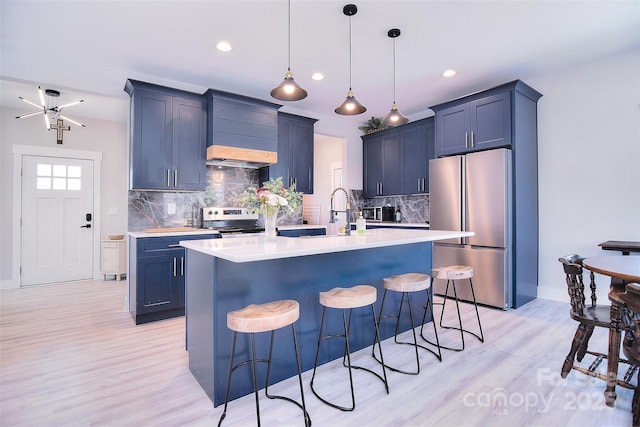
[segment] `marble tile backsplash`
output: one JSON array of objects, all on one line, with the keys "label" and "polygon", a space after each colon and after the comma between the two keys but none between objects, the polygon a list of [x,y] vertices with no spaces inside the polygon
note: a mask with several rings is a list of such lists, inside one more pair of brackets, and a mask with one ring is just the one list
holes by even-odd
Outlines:
[{"label": "marble tile backsplash", "polygon": [[[207,165],[207,184],[205,192],[167,192],[130,190],[128,196],[128,231],[142,231],[150,228],[185,227],[202,227],[201,208],[208,206],[219,206],[240,207],[242,194],[248,186],[260,186],[258,170],[242,168],[218,168]],[[357,218],[357,212],[366,206],[384,206],[401,207],[403,222],[416,223],[429,222],[429,195],[418,195],[383,197],[369,199],[362,196],[362,190],[349,190],[352,206],[352,222]],[[302,214],[291,215],[281,214],[278,220],[278,224],[302,224]]]},{"label": "marble tile backsplash", "polygon": [[[183,227],[187,226],[202,227],[201,208],[208,206],[217,206],[240,207],[242,194],[248,186],[259,186],[259,175],[257,169],[235,168],[219,168],[207,165],[207,177],[206,192],[167,192],[130,190],[128,196],[128,231],[141,231],[151,228]],[[279,218],[279,224],[294,224],[302,222],[302,215],[290,215],[282,214]]]},{"label": "marble tile backsplash", "polygon": [[350,190],[350,198],[352,199],[353,221],[357,216],[357,211],[359,211],[364,207],[375,207],[384,206],[399,207],[402,214],[402,222],[413,223],[424,223],[429,222],[429,195],[408,195],[370,198],[363,198],[362,194],[362,190]]}]

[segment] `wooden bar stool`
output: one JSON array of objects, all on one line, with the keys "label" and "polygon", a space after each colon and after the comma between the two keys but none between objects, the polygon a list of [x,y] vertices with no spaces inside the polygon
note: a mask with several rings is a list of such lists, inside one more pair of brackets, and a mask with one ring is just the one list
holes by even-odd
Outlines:
[{"label": "wooden bar stool", "polygon": [[[352,368],[370,372],[383,382],[388,395],[389,389],[384,362],[382,362],[382,376],[367,368],[351,364],[349,341],[349,331],[351,323],[352,311],[355,308],[370,306],[375,330],[374,347],[377,342],[380,352],[381,360],[383,360],[378,327],[374,306],[377,299],[377,292],[375,287],[368,285],[357,285],[351,288],[342,288],[338,287],[319,294],[320,303],[323,307],[322,317],[313,372],[310,384],[313,393],[323,402],[328,405],[343,411],[352,411],[355,407],[355,399],[352,372]],[[343,359],[343,366],[348,368],[351,393],[351,406],[341,406],[331,402],[320,396],[314,387],[314,383],[320,350],[320,346],[323,341],[332,338],[345,338],[345,347]],[[323,336],[325,316],[327,308],[341,309],[344,329],[344,334],[335,334]],[[346,312],[348,308],[349,315],[347,320]]]},{"label": "wooden bar stool", "polygon": [[[394,342],[398,344],[410,345],[414,347],[416,359],[416,369],[413,371],[403,370],[386,365],[384,366],[393,371],[411,375],[418,375],[420,370],[418,347],[430,352],[436,356],[440,362],[442,358],[435,322],[433,319],[433,308],[431,296],[431,279],[429,275],[418,273],[404,273],[406,274],[396,275],[383,279],[383,284],[385,289],[382,300],[378,322],[378,328],[383,318],[396,318],[396,327],[394,337]],[[433,350],[417,343],[413,314],[410,297],[410,293],[426,291],[426,301],[422,322],[423,326],[426,319],[427,311],[430,311],[432,320],[436,343],[437,353]],[[406,342],[398,341],[398,334],[403,305],[406,300],[408,306],[409,316],[413,338],[413,342]],[[402,294],[399,308],[397,314],[393,315],[384,315],[384,307],[388,291],[401,292]],[[379,363],[383,363],[376,356],[375,351],[373,351],[373,356]]]},{"label": "wooden bar stool", "polygon": [[[234,331],[224,409],[218,424],[220,426],[226,415],[232,374],[239,367],[251,364],[252,368],[258,427],[260,423],[260,416],[256,362],[262,362],[267,363],[267,369],[265,385],[265,395],[271,399],[281,399],[293,403],[302,409],[306,426],[311,426],[311,420],[306,410],[301,373],[301,369],[294,323],[299,319],[299,305],[297,301],[291,300],[282,300],[256,305],[252,304],[240,310],[232,311],[227,314],[227,327]],[[269,395],[268,391],[275,330],[282,328],[291,324],[301,396],[301,404],[290,398],[283,396]],[[237,336],[238,332],[250,334],[251,348],[251,358],[247,360],[234,365],[234,358]],[[268,359],[257,359],[256,354],[254,333],[271,331],[270,345]]]},{"label": "wooden bar stool", "polygon": [[[482,329],[472,281],[473,273],[473,268],[469,266],[454,265],[450,266],[431,269],[433,280],[438,279],[447,280],[442,307],[439,324],[441,328],[460,330],[462,346],[454,348],[441,345],[441,348],[456,351],[461,351],[465,349],[464,333],[471,334],[484,343],[484,338]],[[463,328],[462,325],[459,302],[456,289],[456,280],[461,280],[468,279],[472,297],[472,302],[474,306],[479,329],[479,335],[475,333]],[[446,326],[442,324],[446,303],[449,298],[448,292],[450,283],[452,286],[457,313],[458,321],[458,326]],[[423,337],[424,341],[430,342]]]}]

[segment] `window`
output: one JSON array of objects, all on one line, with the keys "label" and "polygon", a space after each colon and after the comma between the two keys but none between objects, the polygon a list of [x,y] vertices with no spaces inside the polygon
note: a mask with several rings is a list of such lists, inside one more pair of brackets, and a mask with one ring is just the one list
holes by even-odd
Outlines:
[{"label": "window", "polygon": [[77,191],[81,190],[81,175],[82,169],[80,166],[55,164],[55,165],[38,163],[36,171],[37,175],[36,184],[38,190],[68,190]]}]

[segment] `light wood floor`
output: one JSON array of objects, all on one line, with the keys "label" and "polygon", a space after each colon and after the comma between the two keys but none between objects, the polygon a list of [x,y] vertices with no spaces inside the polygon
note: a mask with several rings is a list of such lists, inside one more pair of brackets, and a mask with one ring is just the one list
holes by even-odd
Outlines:
[{"label": "light wood floor", "polygon": [[[126,282],[106,281],[85,281],[0,291],[0,368],[0,426],[216,426],[222,407],[215,408],[190,373],[184,345],[184,317],[136,326],[124,309]],[[470,337],[467,349],[460,353],[446,351],[440,364],[430,353],[421,353],[422,371],[417,377],[389,372],[390,394],[386,395],[380,382],[367,373],[355,372],[357,410],[346,414],[322,404],[309,389],[310,371],[303,374],[307,405],[314,426],[585,426],[631,426],[630,402],[633,391],[619,388],[616,408],[606,407],[603,402],[604,382],[576,373],[562,381],[559,371],[577,325],[568,317],[568,304],[538,300],[515,310],[482,309],[481,314],[486,340],[483,344]],[[262,425],[303,425],[299,409],[285,402],[268,400],[261,395]],[[347,399],[345,371],[333,362],[322,367],[316,382],[337,399]],[[230,403],[224,426],[255,425],[254,396],[247,396]],[[400,363],[411,355],[410,347],[393,345],[388,339],[384,344],[386,363]],[[288,380],[273,387],[273,391],[297,397],[297,381]],[[605,352],[607,339],[606,332],[597,330],[592,340],[593,345]],[[363,350],[354,359],[363,364],[372,363],[369,352]],[[441,341],[450,341],[457,336],[442,332]]]}]

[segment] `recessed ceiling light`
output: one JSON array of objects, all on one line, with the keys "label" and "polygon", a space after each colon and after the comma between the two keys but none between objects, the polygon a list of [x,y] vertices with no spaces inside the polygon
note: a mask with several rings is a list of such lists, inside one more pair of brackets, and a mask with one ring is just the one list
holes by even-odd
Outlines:
[{"label": "recessed ceiling light", "polygon": [[231,45],[228,42],[224,41],[220,41],[222,42],[217,43],[216,47],[219,51],[224,52],[230,52],[232,49]]},{"label": "recessed ceiling light", "polygon": [[442,76],[447,77],[451,77],[455,75],[456,75],[456,71],[452,69],[448,69],[442,73]]},{"label": "recessed ceiling light", "polygon": [[313,74],[312,77],[313,80],[319,81],[324,79],[324,75],[321,73],[317,72]]}]

